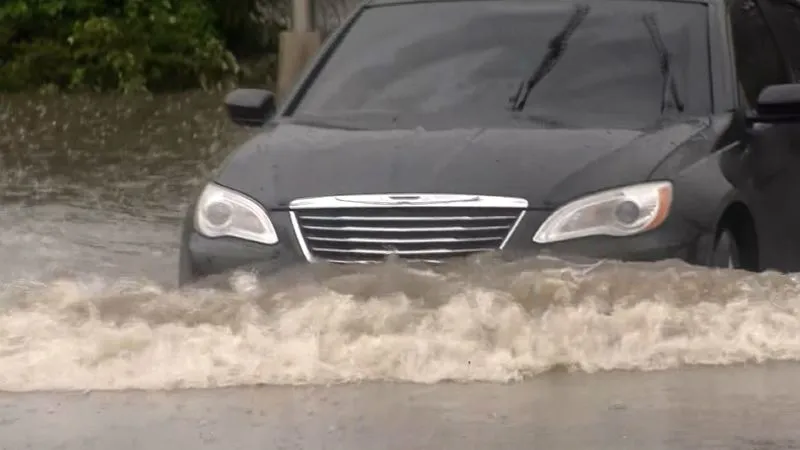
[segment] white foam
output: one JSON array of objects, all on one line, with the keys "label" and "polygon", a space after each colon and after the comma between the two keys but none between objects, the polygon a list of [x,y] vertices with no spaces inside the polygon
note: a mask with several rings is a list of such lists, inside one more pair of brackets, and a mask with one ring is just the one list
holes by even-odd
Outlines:
[{"label": "white foam", "polygon": [[618,369],[653,370],[674,368],[691,363],[720,365],[771,360],[800,360],[800,284],[791,276],[706,270],[687,267],[650,268],[610,263],[590,270],[500,264],[491,268],[463,268],[439,275],[390,266],[372,268],[363,273],[337,275],[282,287],[262,285],[241,277],[233,283],[239,292],[207,290],[170,291],[151,283],[119,280],[69,280],[6,286],[0,295],[0,389],[10,391],[54,390],[199,388],[259,384],[314,384],[377,380],[435,383],[443,380],[509,382],[560,367],[589,372]]}]

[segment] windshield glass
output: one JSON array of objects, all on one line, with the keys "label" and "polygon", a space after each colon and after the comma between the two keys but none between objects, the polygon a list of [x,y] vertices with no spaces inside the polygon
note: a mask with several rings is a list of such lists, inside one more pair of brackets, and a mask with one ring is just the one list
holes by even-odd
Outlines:
[{"label": "windshield glass", "polygon": [[[575,13],[575,4],[565,1],[454,1],[373,6],[365,9],[341,40],[294,110],[292,115],[398,126],[484,126],[525,125],[576,128],[643,128],[663,120],[665,115],[693,116],[709,114],[711,109],[706,6],[696,3],[641,1],[590,2],[589,12],[569,38],[562,53],[546,76],[532,88],[523,111],[511,111],[510,100],[536,69],[548,51],[548,45]],[[645,23],[648,16],[655,25],[669,57],[669,70],[683,104],[683,111],[662,110],[665,76],[662,72],[662,57]]]}]

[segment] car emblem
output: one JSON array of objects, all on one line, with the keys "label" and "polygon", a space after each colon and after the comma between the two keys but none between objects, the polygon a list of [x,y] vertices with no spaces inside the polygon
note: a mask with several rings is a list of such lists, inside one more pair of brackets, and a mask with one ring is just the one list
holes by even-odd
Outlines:
[{"label": "car emblem", "polygon": [[405,206],[428,205],[471,202],[479,201],[481,197],[474,195],[446,194],[375,194],[373,195],[360,195],[338,196],[335,199],[342,202],[347,202],[374,205],[388,205]]}]

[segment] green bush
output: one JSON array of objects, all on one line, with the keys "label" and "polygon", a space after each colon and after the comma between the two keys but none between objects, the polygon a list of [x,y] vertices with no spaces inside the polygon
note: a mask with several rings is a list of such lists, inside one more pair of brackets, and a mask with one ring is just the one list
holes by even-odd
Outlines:
[{"label": "green bush", "polygon": [[[238,75],[240,70],[232,48],[245,55],[274,50],[276,30],[257,23],[250,13],[257,0],[1,0],[0,10],[0,90],[13,91],[44,88],[66,90],[122,91],[127,92],[145,90],[153,91],[178,90],[200,87],[209,88]],[[264,30],[271,30],[272,37],[264,34]]]}]

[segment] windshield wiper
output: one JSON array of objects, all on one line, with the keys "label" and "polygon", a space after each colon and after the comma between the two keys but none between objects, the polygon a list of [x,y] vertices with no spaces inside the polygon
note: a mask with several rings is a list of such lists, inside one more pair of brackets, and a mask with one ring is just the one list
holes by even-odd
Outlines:
[{"label": "windshield wiper", "polygon": [[673,106],[680,112],[684,112],[684,104],[680,99],[677,85],[671,70],[671,57],[664,43],[657,25],[653,14],[647,14],[642,19],[649,33],[656,50],[659,54],[660,64],[660,68],[663,80],[662,89],[661,112],[663,113],[668,105],[667,96],[668,92],[672,98]]},{"label": "windshield wiper", "polygon": [[578,5],[563,29],[549,41],[548,50],[539,65],[530,77],[521,83],[516,93],[509,99],[512,111],[520,111],[524,108],[531,90],[550,72],[565,51],[567,42],[577,28],[583,21],[589,13],[590,9],[588,5]]}]

